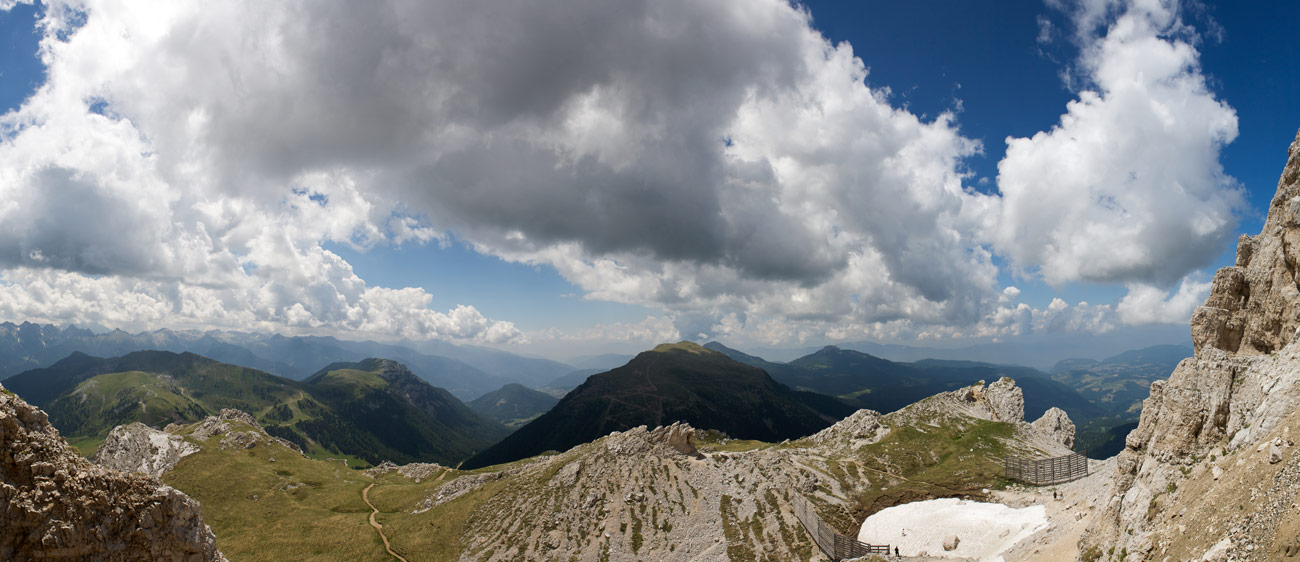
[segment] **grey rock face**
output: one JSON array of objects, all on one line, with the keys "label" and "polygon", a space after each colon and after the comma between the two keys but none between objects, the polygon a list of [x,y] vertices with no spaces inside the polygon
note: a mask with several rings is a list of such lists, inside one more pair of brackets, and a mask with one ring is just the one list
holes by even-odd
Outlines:
[{"label": "grey rock face", "polygon": [[1067,447],[1073,447],[1076,434],[1076,427],[1066,412],[1056,407],[1051,407],[1038,419],[1030,424],[1037,430],[1048,435],[1056,441]]},{"label": "grey rock face", "polygon": [[138,422],[117,427],[112,430],[95,455],[94,461],[101,466],[130,473],[135,472],[158,478],[175,467],[181,458],[199,451],[197,446],[187,442],[180,436],[154,429]]},{"label": "grey rock face", "polygon": [[198,503],[179,491],[159,484],[155,479],[97,466],[75,453],[49,423],[46,414],[0,387],[0,560],[81,560],[122,561],[135,560],[202,561],[225,560],[218,550],[211,530],[202,521]]},{"label": "grey rock face", "polygon": [[1300,236],[1300,134],[1289,148],[1289,160],[1282,174],[1263,229],[1257,237],[1242,235],[1239,239],[1236,265],[1219,270],[1215,277],[1211,294],[1193,316],[1192,335],[1197,352],[1210,347],[1245,356],[1265,354],[1280,350],[1293,340],[1300,323],[1300,292],[1295,264],[1300,263]]},{"label": "grey rock face", "polygon": [[1007,377],[1003,377],[997,381],[988,385],[983,394],[998,421],[1013,423],[1024,421],[1024,399],[1023,390],[1016,385],[1013,379]]}]

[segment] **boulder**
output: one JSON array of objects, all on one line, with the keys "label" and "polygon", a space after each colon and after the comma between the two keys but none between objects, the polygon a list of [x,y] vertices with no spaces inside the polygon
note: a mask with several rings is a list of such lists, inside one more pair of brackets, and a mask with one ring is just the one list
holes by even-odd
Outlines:
[{"label": "boulder", "polygon": [[951,551],[955,550],[958,546],[960,542],[959,536],[954,535],[950,535],[945,537],[943,541],[942,546],[945,551]]}]

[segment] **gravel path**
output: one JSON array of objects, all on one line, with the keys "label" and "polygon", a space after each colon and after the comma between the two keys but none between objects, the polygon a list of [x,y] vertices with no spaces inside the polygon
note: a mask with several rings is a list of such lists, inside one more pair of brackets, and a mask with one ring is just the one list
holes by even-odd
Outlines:
[{"label": "gravel path", "polygon": [[369,524],[377,531],[383,542],[385,548],[388,553],[395,558],[404,562],[409,562],[403,557],[392,550],[388,539],[383,531],[381,524],[376,521],[376,515],[380,511],[368,500],[368,491],[376,485],[371,482],[362,492],[363,501],[372,509],[369,519]]},{"label": "gravel path", "polygon": [[1076,560],[1078,556],[1078,542],[1087,526],[1109,499],[1112,492],[1112,479],[1117,460],[1113,457],[1103,461],[1090,460],[1090,475],[1082,479],[1060,485],[1040,487],[1018,486],[993,493],[993,500],[1017,507],[1036,505],[1045,506],[1049,523],[1048,527],[1021,541],[1002,555],[1007,562],[1042,560]]}]

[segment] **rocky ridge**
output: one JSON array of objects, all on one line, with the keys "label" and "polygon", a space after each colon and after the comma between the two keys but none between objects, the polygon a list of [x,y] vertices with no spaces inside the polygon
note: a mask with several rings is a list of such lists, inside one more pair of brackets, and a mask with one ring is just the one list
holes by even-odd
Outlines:
[{"label": "rocky ridge", "polygon": [[[1138,426],[1128,437],[1114,476],[1116,494],[1079,545],[1085,559],[1124,555],[1137,559],[1161,559],[1177,553],[1207,560],[1272,560],[1295,537],[1259,534],[1248,529],[1274,528],[1282,516],[1273,500],[1294,506],[1297,456],[1288,445],[1300,402],[1300,274],[1300,135],[1296,135],[1261,234],[1240,237],[1236,264],[1217,271],[1209,297],[1192,317],[1191,329],[1196,355],[1183,361],[1167,381],[1152,383]],[[1222,523],[1198,526],[1190,537],[1186,530],[1194,512],[1203,520]],[[1206,484],[1226,478],[1240,483],[1231,487]],[[1223,506],[1207,504],[1210,496]],[[1202,494],[1186,493],[1188,489],[1200,489]]]},{"label": "rocky ridge", "polygon": [[175,489],[160,484],[156,479],[97,466],[74,452],[51,425],[44,413],[0,386],[0,560],[52,559],[57,560],[169,560],[186,561],[225,560],[217,548],[212,532],[202,520],[197,502]]},{"label": "rocky ridge", "polygon": [[378,478],[386,474],[394,472],[417,483],[447,469],[436,463],[411,463],[404,465],[399,465],[386,461],[363,472],[372,478]]},{"label": "rocky ridge", "polygon": [[[240,410],[223,408],[217,416],[209,416],[194,424],[190,436],[201,442],[219,435],[224,435],[220,442],[221,448],[251,448],[264,441],[274,442],[292,450],[302,456],[306,456],[298,445],[287,440],[268,434],[252,415]],[[176,439],[181,438],[176,434],[190,426],[172,423],[161,431]],[[235,431],[238,426],[232,422],[249,426],[249,430]],[[128,457],[130,462],[146,462],[145,459]],[[142,452],[144,449],[135,449]]]}]

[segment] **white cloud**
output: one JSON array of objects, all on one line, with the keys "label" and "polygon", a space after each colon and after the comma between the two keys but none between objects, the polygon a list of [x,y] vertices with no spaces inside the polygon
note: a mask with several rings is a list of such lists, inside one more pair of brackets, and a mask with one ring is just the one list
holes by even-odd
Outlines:
[{"label": "white cloud", "polygon": [[663,343],[680,341],[683,337],[676,327],[673,318],[668,316],[648,316],[639,321],[598,324],[590,328],[576,331],[566,331],[551,328],[528,333],[528,341],[540,345],[545,345],[549,342],[584,342],[601,344],[616,343],[629,343],[644,347]]},{"label": "white cloud", "polygon": [[1212,286],[1212,281],[1202,280],[1196,274],[1183,279],[1175,292],[1148,285],[1133,285],[1128,287],[1128,292],[1117,305],[1117,311],[1122,322],[1127,325],[1158,324],[1182,324],[1188,322],[1196,307],[1205,302]]},{"label": "white cloud", "polygon": [[[1006,157],[1000,162],[998,182],[1003,210],[1000,222],[991,230],[997,253],[1012,259],[1017,267],[1036,272],[1051,284],[1079,281],[1170,286],[1194,269],[1204,267],[1224,249],[1236,226],[1236,212],[1245,205],[1239,184],[1224,173],[1218,159],[1222,147],[1237,137],[1236,113],[1210,92],[1200,71],[1197,49],[1184,37],[1187,33],[1174,2],[1106,2],[1082,2],[1074,14],[1083,42],[1079,70],[1088,85],[1069,106],[1056,127],[1028,138],[1009,138]],[[1105,21],[1111,21],[1103,36],[1091,35]],[[1116,11],[1123,12],[1113,21],[1105,18]]]},{"label": "white cloud", "polygon": [[1092,281],[1132,286],[1118,321],[1146,322],[1179,316],[1185,297],[1149,298],[1207,261],[1232,229],[1241,194],[1217,164],[1218,150],[1236,135],[1235,114],[1207,91],[1175,9],[1164,3],[1086,2],[1074,11],[1083,52],[1078,68],[1090,83],[1053,130],[1011,141],[999,174],[1000,197],[967,191],[963,160],[981,151],[948,113],[927,121],[892,105],[887,88],[870,86],[866,69],[847,43],[834,46],[811,26],[808,13],[781,0],[671,0],[633,5],[591,0],[563,2],[229,2],[66,0],[49,3],[42,51],[49,79],[21,109],[0,118],[0,313],[128,327],[166,325],[325,331],[499,342],[523,337],[510,323],[485,319],[471,306],[433,312],[427,291],[370,286],[324,244],[338,242],[362,250],[390,244],[462,241],[482,253],[521,263],[552,266],[589,298],[637,304],[665,312],[639,324],[602,326],[581,336],[620,341],[722,333],[773,343],[829,338],[974,337],[1049,329],[1105,331],[1116,325],[1115,306],[1065,305],[1040,312],[1017,302],[1019,288],[999,286],[994,252],[1049,282]]},{"label": "white cloud", "polygon": [[[431,296],[419,289],[366,288],[343,263],[332,280],[315,277],[312,284],[299,291],[284,283],[265,283],[250,279],[239,285],[224,287],[206,287],[183,283],[113,276],[95,277],[49,269],[13,268],[0,273],[0,317],[69,324],[101,324],[131,330],[210,328],[307,334],[345,332],[364,337],[438,338],[493,343],[522,343],[526,339],[511,323],[488,320],[471,306],[459,306],[445,313],[429,310]],[[331,284],[348,285],[349,290],[336,290]],[[326,261],[342,261],[324,256]]]}]

